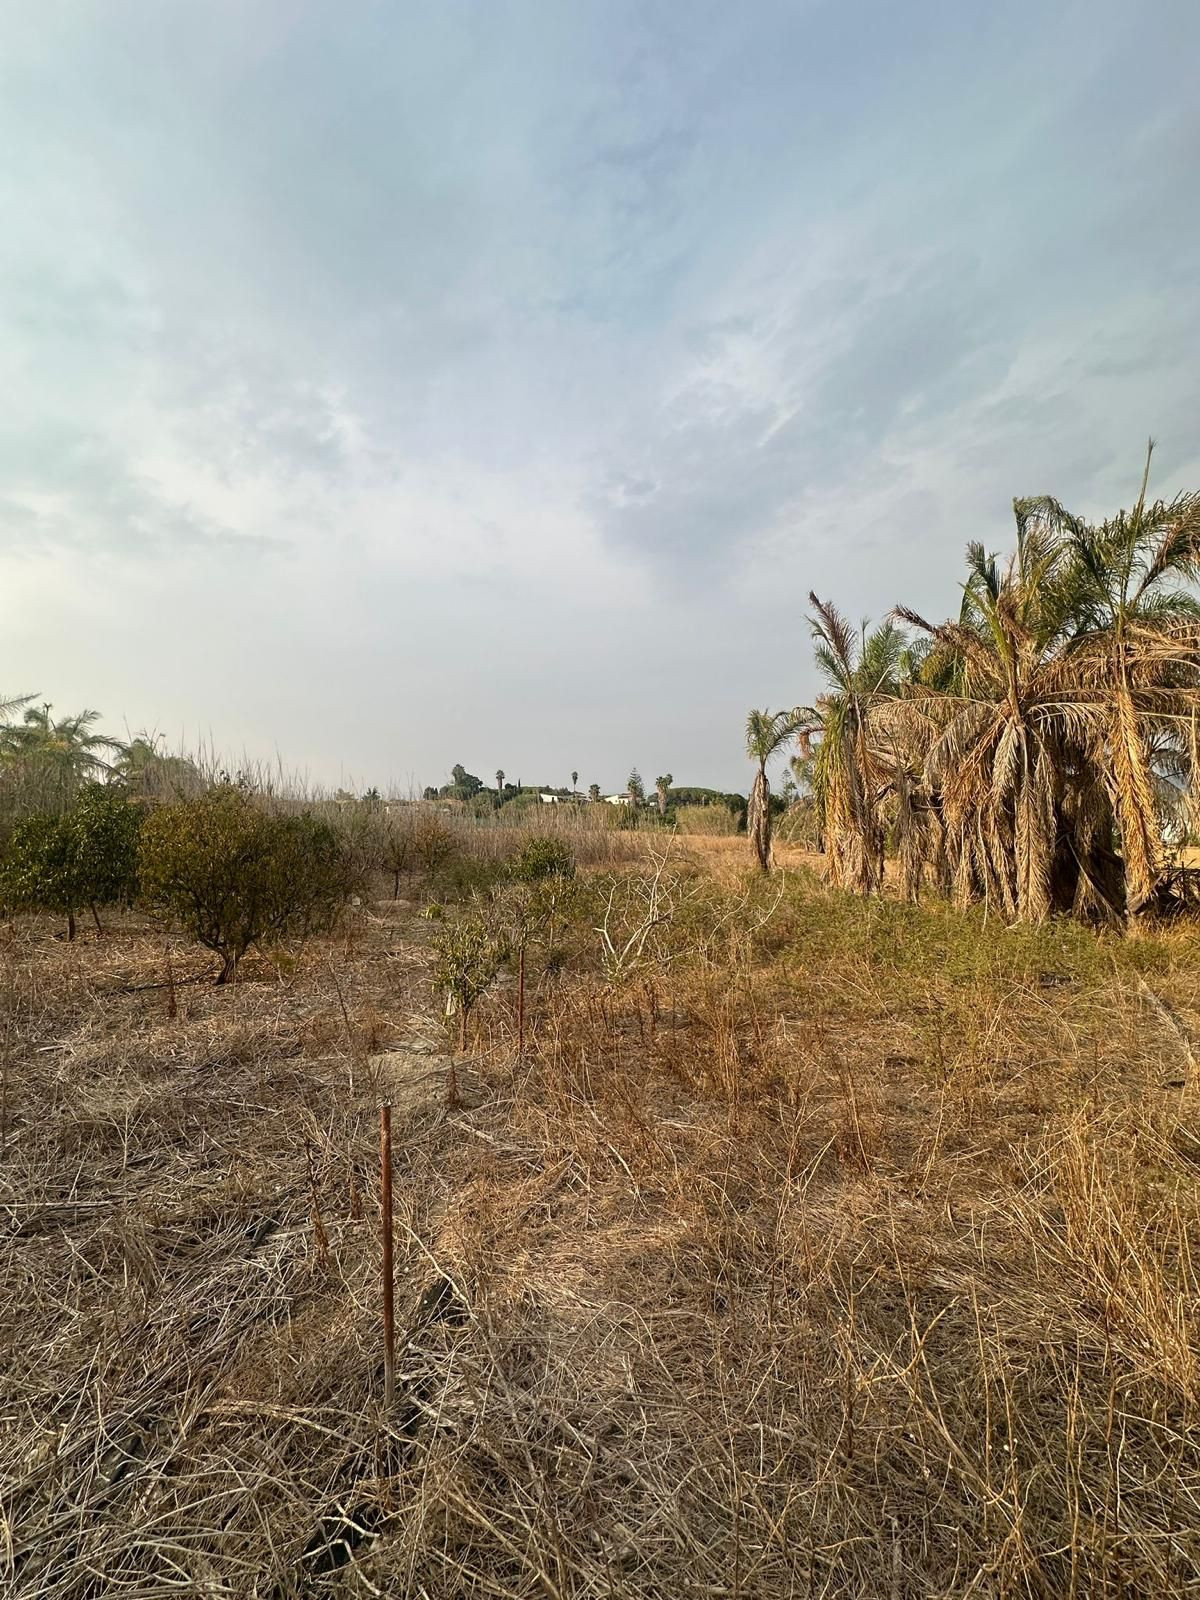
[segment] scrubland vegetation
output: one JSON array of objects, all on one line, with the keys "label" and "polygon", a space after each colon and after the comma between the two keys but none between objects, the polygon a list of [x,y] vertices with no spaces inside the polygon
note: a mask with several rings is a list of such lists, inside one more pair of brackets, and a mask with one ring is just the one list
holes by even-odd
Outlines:
[{"label": "scrubland vegetation", "polygon": [[[570,839],[553,825],[516,839],[478,828],[394,878],[381,869],[332,931],[247,951],[234,984],[216,988],[211,956],[139,904],[67,939],[53,913],[15,918],[5,931],[4,1030],[4,1579],[22,1596],[111,1593],[504,1595],[1185,1594],[1200,1583],[1197,1281],[1200,1121],[1193,1067],[1200,953],[1191,923],[1120,938],[1059,920],[1011,930],[983,912],[833,891],[785,844],[770,876],[750,864],[746,839],[681,840],[617,831]],[[393,1106],[399,1330],[396,1405],[382,1408],[377,1106]],[[458,973],[479,990],[446,1017]]]},{"label": "scrubland vegetation", "polygon": [[[813,620],[829,691],[811,709],[750,716],[751,789],[745,835],[728,797],[630,778],[627,808],[566,791],[561,806],[465,771],[423,803],[302,796],[92,734],[94,719],[20,710],[0,738],[4,958],[0,991],[1,1578],[13,1594],[51,1600],[107,1595],[718,1596],[1154,1596],[1200,1594],[1200,931],[1182,858],[1195,776],[1197,501],[1149,505],[1092,529],[1048,501],[1018,505],[1018,552],[1008,568],[973,550],[962,615],[918,649],[895,621],[857,635],[815,598]],[[379,1106],[391,1104],[398,1329],[394,1401],[384,1402]],[[796,739],[791,787],[773,796],[768,768]]]}]

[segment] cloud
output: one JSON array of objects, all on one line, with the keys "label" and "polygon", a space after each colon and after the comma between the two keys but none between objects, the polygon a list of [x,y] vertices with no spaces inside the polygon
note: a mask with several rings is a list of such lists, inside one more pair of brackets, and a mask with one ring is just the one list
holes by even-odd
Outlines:
[{"label": "cloud", "polygon": [[[1130,497],[1145,433],[1156,432],[1164,491],[1195,480],[1200,231],[1189,202],[1200,115],[1189,78],[1200,18],[1186,0],[1161,0],[1136,17],[1116,2],[994,8],[766,3],[750,13],[710,4],[362,8],[350,19],[310,0],[165,8],[148,0],[81,0],[51,17],[16,13],[0,71],[0,385],[17,400],[0,423],[0,572],[8,642],[47,693],[102,703],[114,718],[211,729],[217,741],[283,751],[315,771],[436,775],[452,762],[565,768],[614,784],[636,762],[730,785],[742,775],[737,731],[748,703],[794,703],[810,693],[802,606],[813,586],[856,615],[908,599],[924,610],[951,609],[965,539],[1005,542],[1013,493],[1049,489],[1088,512]],[[1126,92],[1134,53],[1153,95]]]}]

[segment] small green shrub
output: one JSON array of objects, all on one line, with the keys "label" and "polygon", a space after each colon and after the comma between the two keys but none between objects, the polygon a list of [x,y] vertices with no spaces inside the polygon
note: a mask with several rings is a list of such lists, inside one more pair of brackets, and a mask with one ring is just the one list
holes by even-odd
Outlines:
[{"label": "small green shrub", "polygon": [[502,874],[501,864],[482,858],[463,855],[451,857],[432,878],[434,885],[447,901],[461,901],[488,894]]},{"label": "small green shrub", "polygon": [[[393,899],[399,899],[402,877],[414,872],[420,863],[419,815],[414,808],[398,807],[390,811],[380,799],[365,797],[361,800],[337,808],[329,819],[337,834],[355,890],[369,898],[375,898],[379,876],[387,879]],[[425,841],[426,853],[437,857],[441,846],[433,843],[435,833],[444,826],[439,823]]]},{"label": "small green shrub", "polygon": [[[504,948],[481,917],[476,916],[458,922],[437,935],[431,943],[435,954],[434,986],[445,998],[447,1018],[458,1015],[458,1051],[465,1053],[468,1042],[468,1024],[471,1011],[494,982],[505,955]],[[458,1103],[457,1065],[451,1061],[448,1100],[452,1106]]]},{"label": "small green shrub", "polygon": [[69,940],[75,937],[75,912],[82,903],[75,851],[66,815],[36,813],[19,821],[15,825],[4,864],[3,877],[4,899],[11,909],[45,909],[67,916]]},{"label": "small green shrub", "polygon": [[4,898],[11,907],[57,911],[66,916],[69,940],[75,935],[75,915],[81,907],[90,906],[99,926],[98,906],[132,902],[138,887],[138,844],[143,812],[118,785],[86,784],[70,810],[60,815],[39,812],[16,823],[3,866],[2,885]]},{"label": "small green shrub", "polygon": [[347,897],[351,881],[333,828],[311,815],[273,816],[263,811],[238,786],[221,785],[199,799],[159,810],[147,820],[142,834],[141,869],[145,897],[176,915],[196,940],[219,955],[222,963],[216,982],[223,983],[234,977],[240,960],[252,946],[329,927]]},{"label": "small green shrub", "polygon": [[138,895],[140,835],[146,815],[144,807],[131,799],[122,786],[93,783],[85,786],[66,820],[73,838],[83,902],[91,906],[130,905]]},{"label": "small green shrub", "polygon": [[428,875],[433,876],[457,853],[457,840],[454,831],[439,817],[429,812],[421,812],[413,823],[412,844],[415,857]]},{"label": "small green shrub", "polygon": [[550,836],[541,836],[529,840],[511,866],[510,875],[515,881],[527,883],[539,882],[551,878],[573,878],[575,873],[575,860],[573,852],[564,841]]}]

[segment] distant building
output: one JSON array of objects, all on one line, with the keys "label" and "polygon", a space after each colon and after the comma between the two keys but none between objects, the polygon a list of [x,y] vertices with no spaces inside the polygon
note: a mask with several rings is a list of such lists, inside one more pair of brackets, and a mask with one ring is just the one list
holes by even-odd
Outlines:
[{"label": "distant building", "polygon": [[611,805],[626,806],[631,805],[631,796],[627,793],[603,796],[604,802]]}]

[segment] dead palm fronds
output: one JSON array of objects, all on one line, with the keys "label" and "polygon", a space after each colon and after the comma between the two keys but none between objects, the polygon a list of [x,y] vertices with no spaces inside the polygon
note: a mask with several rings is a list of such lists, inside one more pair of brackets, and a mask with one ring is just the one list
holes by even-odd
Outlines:
[{"label": "dead palm fronds", "polygon": [[[885,817],[890,824],[905,897],[915,898],[927,877],[962,901],[985,900],[1011,920],[1036,921],[1055,911],[1111,919],[1151,903],[1166,867],[1165,837],[1183,832],[1194,817],[1200,711],[1200,606],[1190,589],[1200,571],[1200,494],[1147,503],[1150,452],[1135,508],[1091,526],[1049,497],[1014,501],[1017,546],[1007,564],[971,543],[959,616],[937,624],[902,606],[883,629],[855,634],[835,608],[810,595],[817,664],[831,688],[813,713],[823,735],[816,765],[832,882],[869,894],[881,877]],[[897,622],[915,629],[919,643],[909,646]]]}]

